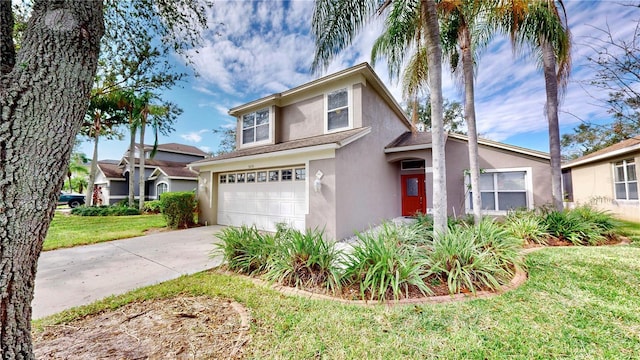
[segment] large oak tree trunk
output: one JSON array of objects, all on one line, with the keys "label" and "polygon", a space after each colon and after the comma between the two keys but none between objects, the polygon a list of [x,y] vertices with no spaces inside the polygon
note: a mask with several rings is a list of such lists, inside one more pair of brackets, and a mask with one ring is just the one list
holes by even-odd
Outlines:
[{"label": "large oak tree trunk", "polygon": [[549,141],[551,164],[551,181],[553,204],[554,208],[559,211],[563,209],[563,202],[561,178],[561,152],[559,128],[558,106],[558,83],[556,71],[556,57],[552,45],[547,41],[542,41],[541,48],[542,48],[543,68],[545,81],[547,102],[546,100],[546,108],[548,123]]},{"label": "large oak tree trunk", "polygon": [[421,15],[426,33],[426,42],[428,54],[429,80],[432,127],[432,149],[433,183],[433,200],[434,230],[438,233],[445,233],[447,229],[447,201],[445,149],[445,138],[443,116],[442,75],[442,68],[441,64],[442,52],[440,41],[440,35],[435,0],[421,0]]},{"label": "large oak tree trunk", "polygon": [[[15,66],[0,78],[0,318],[0,349],[3,359],[32,359],[31,330],[31,308],[38,257],[54,211],[76,135],[88,106],[88,97],[96,70],[100,39],[104,31],[102,0],[68,1],[52,1],[36,0],[33,4],[32,12],[20,51],[16,55]],[[0,67],[4,68],[7,63],[3,51],[0,61]],[[4,9],[8,1],[1,1],[0,9]],[[7,27],[2,16],[0,27]]]},{"label": "large oak tree trunk", "polygon": [[479,187],[480,171],[478,159],[479,159],[478,146],[478,138],[476,124],[474,85],[473,57],[471,51],[471,35],[468,27],[464,26],[461,32],[460,41],[462,56],[462,62],[464,77],[465,97],[464,116],[467,124],[468,134],[469,169],[472,198],[473,212],[475,225],[479,224],[482,218],[482,210],[481,195]]}]

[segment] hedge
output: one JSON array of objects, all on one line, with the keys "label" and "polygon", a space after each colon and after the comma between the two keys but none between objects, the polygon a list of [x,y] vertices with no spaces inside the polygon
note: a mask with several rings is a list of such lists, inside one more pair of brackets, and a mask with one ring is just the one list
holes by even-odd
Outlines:
[{"label": "hedge", "polygon": [[194,224],[194,217],[193,213],[195,206],[195,194],[192,192],[169,192],[161,194],[160,199],[162,212],[167,222],[167,225],[172,228],[187,228]]}]

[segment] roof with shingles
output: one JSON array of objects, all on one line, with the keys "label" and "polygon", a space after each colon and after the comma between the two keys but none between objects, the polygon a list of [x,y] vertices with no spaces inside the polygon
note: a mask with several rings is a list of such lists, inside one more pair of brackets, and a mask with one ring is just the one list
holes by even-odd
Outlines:
[{"label": "roof with shingles", "polygon": [[204,163],[214,162],[220,160],[238,158],[246,156],[259,155],[281,151],[297,149],[314,146],[323,145],[334,143],[339,145],[344,141],[361,134],[370,131],[370,127],[365,127],[317,136],[294,140],[271,145],[259,146],[238,150],[228,153],[194,162],[190,165],[196,165]]},{"label": "roof with shingles", "polygon": [[124,178],[123,172],[121,167],[116,163],[115,162],[114,164],[112,160],[108,160],[104,161],[99,161],[97,165],[104,175],[108,178]]},{"label": "roof with shingles", "polygon": [[640,150],[640,136],[636,136],[612,145],[568,162],[561,167],[568,168],[582,164],[586,164],[597,161],[624,154],[631,151]]},{"label": "roof with shingles", "polygon": [[[157,151],[163,151],[180,153],[201,156],[205,157],[209,155],[209,154],[194,146],[176,143],[169,143],[165,144],[157,144]],[[145,145],[145,149],[151,149],[154,147],[151,145]]]},{"label": "roof with shingles", "polygon": [[[404,148],[413,148],[422,146],[427,149],[432,143],[432,132],[405,132],[385,147],[386,150],[395,149],[390,151],[400,151]],[[491,147],[505,150],[548,160],[549,158],[549,154],[531,149],[515,146],[486,139],[478,138],[478,144]],[[446,138],[468,141],[468,136],[454,133],[446,133]]]}]

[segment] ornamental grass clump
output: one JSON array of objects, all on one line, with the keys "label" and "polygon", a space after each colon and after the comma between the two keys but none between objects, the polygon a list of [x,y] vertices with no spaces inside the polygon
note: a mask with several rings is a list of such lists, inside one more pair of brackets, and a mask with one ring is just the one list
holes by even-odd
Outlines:
[{"label": "ornamental grass clump", "polygon": [[615,237],[620,224],[608,211],[598,210],[588,206],[580,206],[570,211],[580,218],[584,221],[593,224],[594,227],[597,228],[601,235],[608,238]]},{"label": "ornamental grass clump", "polygon": [[402,294],[407,298],[412,287],[424,294],[431,294],[430,290],[423,280],[426,262],[422,251],[417,246],[404,244],[405,239],[401,237],[396,225],[384,223],[379,231],[375,233],[358,233],[358,242],[354,247],[353,252],[346,256],[344,273],[342,278],[345,285],[355,285],[359,286],[361,297],[365,298],[383,300],[390,296],[398,300]]},{"label": "ornamental grass clump", "polygon": [[227,227],[215,235],[221,241],[216,243],[212,257],[221,254],[229,269],[235,271],[252,275],[266,272],[269,261],[275,247],[275,239],[273,235],[260,233],[255,226],[248,227],[244,224],[241,228]]},{"label": "ornamental grass clump", "polygon": [[552,210],[545,214],[544,221],[550,235],[560,240],[565,240],[570,242],[574,245],[597,245],[604,242],[606,239],[601,230],[597,224],[589,221],[583,217],[579,211],[572,210],[562,211]]},{"label": "ornamental grass clump", "polygon": [[544,221],[542,217],[534,211],[522,210],[509,212],[504,221],[504,227],[511,235],[528,243],[543,245],[547,245],[548,232]]},{"label": "ornamental grass clump", "polygon": [[343,254],[333,246],[323,239],[323,231],[316,230],[308,230],[304,234],[300,230],[279,228],[276,237],[276,244],[265,275],[267,280],[276,281],[286,286],[312,288],[319,287],[329,290],[338,290],[340,286],[339,279],[339,271],[337,264]]},{"label": "ornamental grass clump", "polygon": [[447,233],[441,234],[433,241],[433,246],[428,256],[429,274],[446,280],[450,294],[469,291],[473,293],[481,289],[495,290],[512,279],[516,269],[523,265],[519,251],[521,247],[520,241],[511,235],[498,224],[489,219],[485,219],[477,226],[460,225],[451,228]]}]

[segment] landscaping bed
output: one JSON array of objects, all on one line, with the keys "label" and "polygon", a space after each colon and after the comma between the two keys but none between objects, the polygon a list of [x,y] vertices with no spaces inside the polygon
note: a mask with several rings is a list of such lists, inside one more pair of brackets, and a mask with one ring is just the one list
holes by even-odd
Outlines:
[{"label": "landscaping bed", "polygon": [[308,294],[319,294],[345,300],[358,300],[386,302],[461,294],[468,295],[502,291],[514,278],[517,273],[525,270],[522,254],[524,248],[535,246],[601,245],[619,242],[616,221],[607,213],[585,207],[561,212],[545,209],[512,212],[501,222],[486,218],[476,225],[461,221],[451,221],[447,234],[434,234],[431,217],[419,215],[414,223],[384,223],[375,230],[359,234],[350,240],[352,247],[345,252],[344,245],[339,247],[324,239],[322,231],[310,230],[304,233],[281,225],[275,234],[263,233],[251,227],[227,228],[217,235],[222,240],[216,253],[223,256],[228,270],[256,277],[284,289],[290,287],[299,289]]}]

